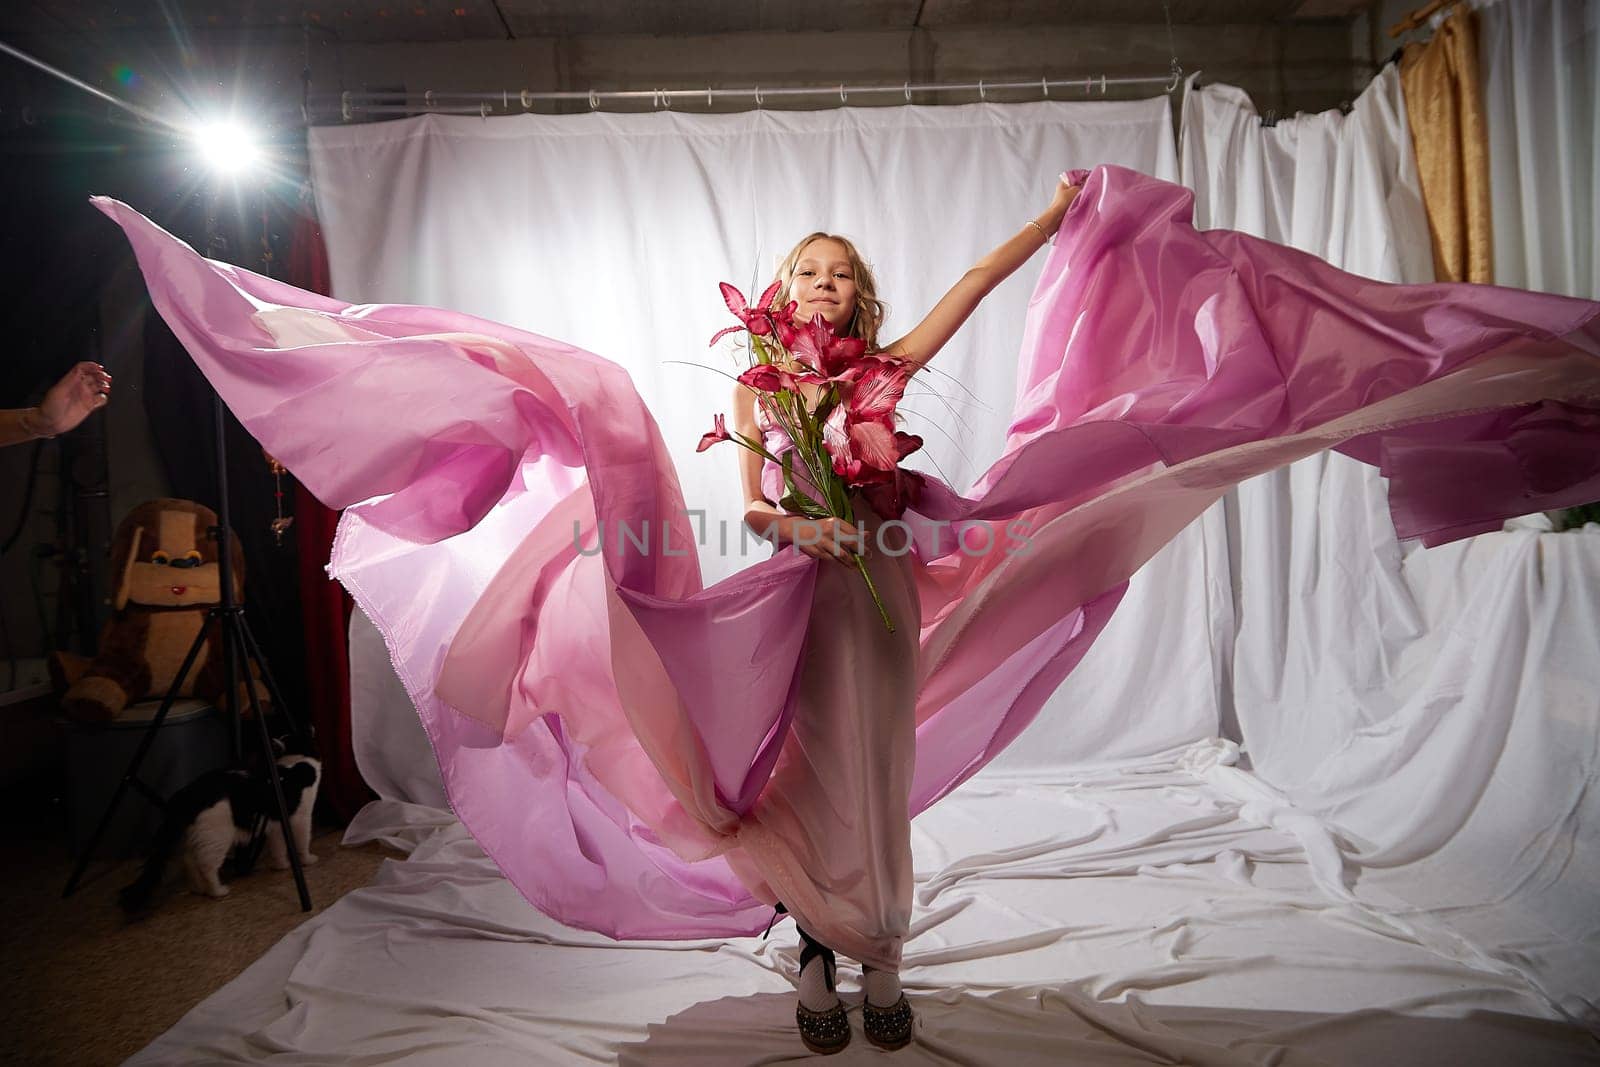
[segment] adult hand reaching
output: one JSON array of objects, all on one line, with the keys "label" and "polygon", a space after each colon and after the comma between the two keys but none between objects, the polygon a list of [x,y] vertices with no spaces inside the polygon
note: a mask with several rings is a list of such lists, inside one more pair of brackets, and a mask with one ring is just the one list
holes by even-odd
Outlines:
[{"label": "adult hand reaching", "polygon": [[76,365],[46,393],[39,406],[41,427],[47,435],[52,436],[69,431],[77,426],[91,413],[108,402],[112,378],[101,365],[92,361],[83,361]]},{"label": "adult hand reaching", "polygon": [[83,361],[76,365],[47,391],[38,407],[0,411],[0,445],[9,445],[41,437],[52,437],[74,429],[90,414],[108,402],[112,379],[102,366],[92,361]]}]

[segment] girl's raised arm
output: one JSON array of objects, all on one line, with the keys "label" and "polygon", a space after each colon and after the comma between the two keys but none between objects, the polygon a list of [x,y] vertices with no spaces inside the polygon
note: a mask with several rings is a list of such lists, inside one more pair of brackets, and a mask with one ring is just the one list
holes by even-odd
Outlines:
[{"label": "girl's raised arm", "polygon": [[1044,212],[1023,226],[1019,232],[989,253],[967,271],[915,328],[885,349],[886,354],[921,365],[933,358],[967,320],[985,296],[1032,256],[1059,227],[1067,209],[1079,191],[1079,187],[1067,185],[1064,177],[1058,183],[1053,198]]}]

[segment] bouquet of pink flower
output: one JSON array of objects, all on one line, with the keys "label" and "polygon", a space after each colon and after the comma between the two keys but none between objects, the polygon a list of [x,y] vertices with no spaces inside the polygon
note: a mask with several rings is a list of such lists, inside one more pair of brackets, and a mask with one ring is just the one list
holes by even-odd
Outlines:
[{"label": "bouquet of pink flower", "polygon": [[[820,314],[805,323],[794,322],[795,302],[775,310],[771,305],[781,285],[774,283],[752,307],[735,287],[721,283],[725,303],[741,322],[714,335],[711,345],[740,329],[748,331],[751,365],[737,379],[752,390],[768,418],[785,432],[794,447],[774,456],[763,442],[726,429],[723,415],[715,416],[713,431],[702,436],[699,451],[729,439],[782,467],[785,494],[777,504],[786,511],[813,519],[832,517],[854,525],[851,492],[859,490],[872,508],[885,517],[898,519],[915,500],[923,483],[920,474],[899,468],[900,460],[923,445],[921,438],[895,429],[895,410],[916,367],[911,361],[869,353],[862,339],[838,336]],[[854,559],[888,630],[895,628],[859,553]],[[805,478],[804,486],[796,481],[796,464]]]}]

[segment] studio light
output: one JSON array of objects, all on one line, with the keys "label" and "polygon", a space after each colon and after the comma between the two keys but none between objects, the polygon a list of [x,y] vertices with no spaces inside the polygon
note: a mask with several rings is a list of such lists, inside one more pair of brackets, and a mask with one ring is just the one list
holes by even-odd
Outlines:
[{"label": "studio light", "polygon": [[230,120],[202,124],[193,130],[194,141],[202,157],[212,169],[225,173],[238,173],[260,162],[262,151],[254,131],[243,124]]}]

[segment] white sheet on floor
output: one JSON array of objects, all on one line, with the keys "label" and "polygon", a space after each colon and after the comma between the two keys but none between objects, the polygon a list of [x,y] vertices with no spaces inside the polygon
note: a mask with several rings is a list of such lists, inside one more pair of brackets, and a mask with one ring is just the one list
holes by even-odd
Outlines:
[{"label": "white sheet on floor", "polygon": [[[1519,977],[1455,960],[1360,906],[1333,900],[1312,882],[1299,839],[1259,823],[1260,804],[1243,804],[1226,790],[1226,743],[1205,742],[1164,756],[1044,778],[980,775],[915,823],[917,900],[903,977],[920,1018],[915,1044],[895,1054],[897,1063],[1004,1065],[1239,1064],[1312,1065],[1600,1063],[1593,1040],[1555,1014]],[[379,800],[351,824],[348,841],[382,840],[414,850],[408,860],[386,862],[375,880],[311,919],[133,1059],[131,1065],[246,1063],[377,1063],[448,1067],[542,1064],[711,1065],[810,1061],[792,1026],[798,943],[788,921],[763,939],[619,943],[554,922],[523,901],[458,825],[434,809]],[[864,1062],[879,1054],[859,1033],[859,969],[845,961],[840,981],[856,1027],[852,1047],[832,1063]]]}]

